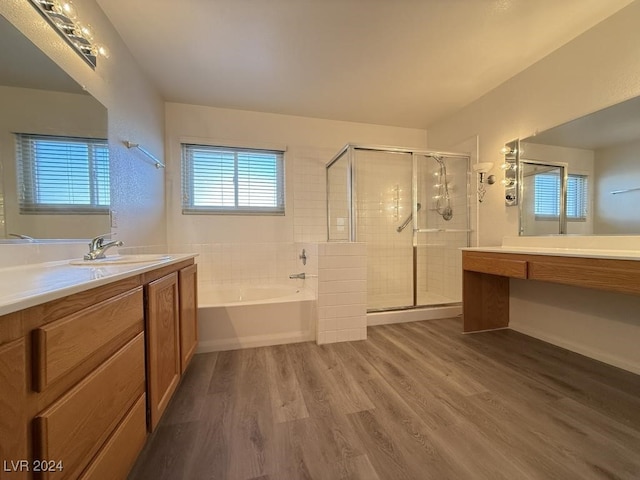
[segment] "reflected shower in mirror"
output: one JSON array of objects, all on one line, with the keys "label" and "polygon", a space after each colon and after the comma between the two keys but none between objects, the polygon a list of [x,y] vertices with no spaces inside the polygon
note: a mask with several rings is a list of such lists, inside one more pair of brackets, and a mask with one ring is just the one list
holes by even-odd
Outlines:
[{"label": "reflected shower in mirror", "polygon": [[[540,162],[561,162],[567,164],[567,234],[594,234],[603,235],[636,234],[640,233],[640,176],[640,96],[566,123],[521,140],[520,155],[522,159]],[[521,191],[525,201],[532,201],[536,193],[524,184]]]},{"label": "reflected shower in mirror", "polygon": [[0,238],[31,237],[35,239],[90,238],[110,230],[109,203],[109,158],[107,142],[107,110],[91,96],[6,19],[0,15],[0,101],[0,181]]},{"label": "reflected shower in mirror", "polygon": [[528,160],[520,159],[519,166],[519,184],[525,193],[520,196],[522,200],[519,204],[520,212],[520,221],[519,228],[520,234],[525,236],[538,235],[561,234],[567,232],[567,225],[566,204],[564,200],[563,190],[566,186],[567,164],[535,162]]}]

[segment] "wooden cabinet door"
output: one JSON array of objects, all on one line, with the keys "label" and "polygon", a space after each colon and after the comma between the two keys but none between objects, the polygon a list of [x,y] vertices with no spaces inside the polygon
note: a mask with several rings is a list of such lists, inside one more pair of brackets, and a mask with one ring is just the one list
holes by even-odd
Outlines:
[{"label": "wooden cabinet door", "polygon": [[13,342],[0,346],[0,458],[3,462],[0,471],[0,479],[22,479],[27,478],[27,472],[19,462],[28,458],[27,453],[27,424],[25,410],[26,387],[27,383],[26,372],[25,340],[22,338]]},{"label": "wooden cabinet door", "polygon": [[146,288],[147,298],[146,333],[147,355],[147,388],[150,414],[149,425],[150,432],[155,429],[179,382],[181,373],[180,350],[178,273],[172,273],[148,284]]},{"label": "wooden cabinet door", "polygon": [[184,373],[196,349],[198,336],[197,313],[197,267],[195,264],[179,271],[179,291],[180,313],[180,334],[181,356],[181,372]]}]

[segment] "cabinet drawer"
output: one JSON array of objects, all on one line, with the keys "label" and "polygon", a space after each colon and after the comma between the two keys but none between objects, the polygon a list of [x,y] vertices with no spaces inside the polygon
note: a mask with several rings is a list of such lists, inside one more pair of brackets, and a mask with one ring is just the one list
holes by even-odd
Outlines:
[{"label": "cabinet drawer", "polygon": [[146,426],[146,396],[142,395],[136,402],[125,418],[82,475],[79,480],[125,480],[138,455],[145,443],[147,431]]},{"label": "cabinet drawer", "polygon": [[464,251],[463,258],[463,270],[473,271],[495,275],[517,278],[527,279],[527,260],[508,259],[499,257],[471,254]]},{"label": "cabinet drawer", "polygon": [[595,265],[588,259],[582,259],[581,265],[576,262],[550,261],[543,261],[537,260],[530,263],[530,279],[588,288],[636,295],[640,295],[640,271],[635,263],[616,262],[614,266],[609,266],[614,262],[609,262],[608,266]]},{"label": "cabinet drawer", "polygon": [[112,298],[36,329],[34,333],[34,387],[36,391],[42,391],[58,379],[67,374],[79,365],[90,362],[97,366],[118,348],[143,329],[144,319],[143,293],[141,287]]},{"label": "cabinet drawer", "polygon": [[64,471],[45,474],[43,478],[76,478],[97,452],[133,404],[144,392],[144,334],[140,333],[93,372],[66,394],[35,418],[34,452],[37,458],[64,462]]}]

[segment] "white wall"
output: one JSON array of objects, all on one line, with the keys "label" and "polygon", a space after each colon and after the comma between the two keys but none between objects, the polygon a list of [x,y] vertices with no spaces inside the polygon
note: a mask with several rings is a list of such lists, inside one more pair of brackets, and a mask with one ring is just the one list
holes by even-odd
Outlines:
[{"label": "white wall", "polygon": [[164,110],[163,102],[154,87],[142,73],[116,31],[94,0],[76,0],[74,4],[81,20],[92,25],[97,39],[110,49],[110,59],[98,58],[98,66],[94,71],[76,54],[29,3],[23,0],[3,0],[0,4],[0,14],[6,18],[108,109],[108,125],[111,163],[112,207],[117,213],[118,227],[112,230],[119,232],[119,238],[129,245],[139,245],[165,243],[164,172],[156,169],[139,152],[127,149],[122,142],[128,140],[140,143],[162,160],[163,156]]},{"label": "white wall", "polygon": [[611,194],[612,191],[635,188],[640,188],[640,140],[629,143],[596,151],[596,173],[599,180],[596,191],[595,222],[596,232],[610,234],[626,234],[640,232],[640,216],[638,209],[640,202],[640,190],[615,195]]},{"label": "white wall", "polygon": [[[426,145],[426,130],[391,127],[207,107],[170,103],[166,103],[166,118],[168,239],[169,244],[246,243],[293,242],[326,241],[326,227],[325,164],[347,143],[383,144],[422,148]],[[251,147],[270,146],[285,147],[286,216],[185,215],[181,214],[181,186],[180,181],[181,141],[202,141]]]},{"label": "white wall", "polygon": [[[462,139],[478,134],[480,139],[480,161],[503,162],[498,150],[507,142],[516,138],[525,138],[536,132],[625,100],[640,94],[640,43],[637,38],[640,27],[640,2],[636,1],[454,115],[429,127],[429,148],[446,148]],[[605,361],[616,359],[618,365],[640,372],[640,360],[637,355],[640,333],[637,299],[622,301],[617,305],[607,293],[583,289],[537,288],[530,282],[520,283],[513,290],[511,297],[511,326],[524,332],[580,352],[593,355]],[[499,245],[503,236],[518,234],[518,208],[504,206],[503,190],[498,183],[489,190],[479,210],[479,245]],[[587,300],[598,309],[588,310],[579,307],[581,302]]]},{"label": "white wall", "polygon": [[[423,148],[426,144],[426,130],[390,127],[189,105],[166,103],[166,120],[168,243],[171,250],[197,251],[201,280],[215,283],[258,282],[275,283],[290,282],[287,275],[302,271],[297,257],[302,248],[293,242],[325,242],[327,238],[325,164],[348,142],[395,145]],[[201,142],[250,147],[286,147],[285,160],[286,211],[284,216],[181,215],[181,145],[183,141],[196,143]]]},{"label": "white wall", "polygon": [[[505,143],[516,138],[525,138],[535,133],[635,96],[640,95],[640,44],[637,33],[640,29],[640,2],[636,1],[471,104],[452,116],[428,127],[429,148],[445,149],[470,136],[479,135],[480,143],[479,161],[494,161],[496,166],[491,173],[499,174],[499,166],[503,161],[499,151]],[[480,222],[479,245],[499,245],[503,236],[518,234],[518,208],[504,206],[503,190],[499,183],[490,187],[479,212]]]}]

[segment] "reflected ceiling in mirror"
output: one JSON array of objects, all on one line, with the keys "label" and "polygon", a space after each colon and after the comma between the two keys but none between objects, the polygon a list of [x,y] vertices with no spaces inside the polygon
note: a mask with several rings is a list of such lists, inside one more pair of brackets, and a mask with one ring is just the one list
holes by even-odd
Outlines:
[{"label": "reflected ceiling in mirror", "polygon": [[[569,177],[573,176],[576,184],[585,184],[587,217],[582,221],[568,221],[567,234],[623,235],[640,233],[640,137],[640,96],[574,120],[521,140],[521,158],[547,162],[567,162]],[[573,192],[569,189],[567,198],[568,204],[577,205],[580,201],[581,192]],[[523,197],[536,197],[535,189],[523,189]]]},{"label": "reflected ceiling in mirror", "polygon": [[[89,238],[109,231],[110,227],[108,204],[100,213],[85,214],[67,213],[61,208],[37,213],[24,210],[25,192],[24,183],[18,181],[16,133],[78,139],[107,139],[107,110],[1,15],[0,17],[0,130],[0,161],[2,165],[0,182],[0,238],[12,238],[9,234],[24,235],[38,239],[67,238]],[[54,179],[54,187],[84,182],[83,178],[92,176],[88,164],[86,173],[69,173],[76,170],[66,170],[66,178]]]}]

